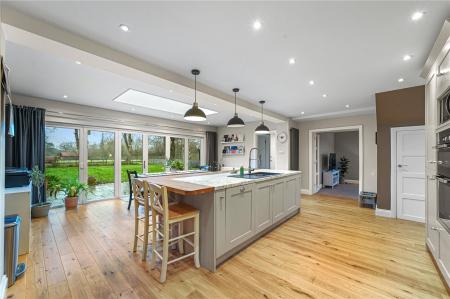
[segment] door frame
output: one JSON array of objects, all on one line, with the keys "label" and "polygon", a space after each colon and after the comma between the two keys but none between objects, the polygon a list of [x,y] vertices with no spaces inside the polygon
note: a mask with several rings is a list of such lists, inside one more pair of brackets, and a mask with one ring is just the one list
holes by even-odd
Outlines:
[{"label": "door frame", "polygon": [[[391,170],[390,174],[391,178],[390,182],[391,186],[390,199],[390,217],[394,218],[398,218],[397,211],[398,198],[397,197],[397,132],[402,131],[409,131],[424,130],[424,137],[426,137],[425,126],[421,125],[419,126],[392,127],[390,132],[391,136],[390,135],[391,151],[391,164],[390,166]],[[426,169],[425,171],[425,185],[426,183]],[[425,161],[426,159],[426,152],[425,154]],[[426,193],[425,196],[426,199]]]},{"label": "door frame", "polygon": [[313,176],[315,173],[313,170],[313,164],[312,160],[313,154],[313,134],[329,132],[354,131],[358,131],[359,147],[359,192],[363,191],[364,185],[364,154],[363,142],[364,138],[363,133],[363,125],[355,125],[351,126],[346,126],[330,128],[314,129],[309,130],[309,139],[308,143],[309,153],[309,182],[308,191],[310,195],[314,194],[313,185]]},{"label": "door frame", "polygon": [[[270,132],[269,130],[270,140],[270,158],[269,156],[270,162],[270,169],[277,169],[277,161],[276,157],[274,153],[277,153],[277,131],[273,130],[271,130]],[[257,137],[258,139],[258,134],[254,133],[253,136],[253,143],[256,148],[257,146],[257,141],[258,143]]]}]

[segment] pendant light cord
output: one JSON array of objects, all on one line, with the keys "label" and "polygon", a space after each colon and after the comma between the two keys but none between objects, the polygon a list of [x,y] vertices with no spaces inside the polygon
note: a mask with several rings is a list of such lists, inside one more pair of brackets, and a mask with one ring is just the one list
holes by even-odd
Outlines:
[{"label": "pendant light cord", "polygon": [[237,111],[236,108],[237,103],[236,100],[236,92],[234,92],[235,94],[235,115]]},{"label": "pendant light cord", "polygon": [[194,85],[195,87],[194,91],[195,89],[194,94],[194,102],[196,103],[197,102],[196,97],[196,79],[197,75],[194,75],[195,81],[195,85]]},{"label": "pendant light cord", "polygon": [[264,123],[263,114],[264,116],[263,111],[263,105],[265,104],[261,104],[261,117],[262,123]]}]

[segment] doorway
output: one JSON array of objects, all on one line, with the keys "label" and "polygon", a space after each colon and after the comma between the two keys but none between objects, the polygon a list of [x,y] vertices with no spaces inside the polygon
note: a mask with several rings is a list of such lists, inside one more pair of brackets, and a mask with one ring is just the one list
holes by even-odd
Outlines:
[{"label": "doorway", "polygon": [[420,222],[425,222],[425,131],[423,126],[391,128],[391,208],[393,217]]},{"label": "doorway", "polygon": [[256,136],[257,140],[258,156],[258,162],[259,168],[264,169],[270,169],[271,167],[270,159],[271,155],[271,147],[270,145],[271,141],[271,137],[270,133],[265,135],[258,135]]},{"label": "doorway", "polygon": [[364,167],[363,152],[363,134],[362,125],[354,126],[318,129],[309,130],[309,193],[314,194],[318,192],[323,195],[348,198],[357,199],[360,193],[363,189],[363,171]]}]

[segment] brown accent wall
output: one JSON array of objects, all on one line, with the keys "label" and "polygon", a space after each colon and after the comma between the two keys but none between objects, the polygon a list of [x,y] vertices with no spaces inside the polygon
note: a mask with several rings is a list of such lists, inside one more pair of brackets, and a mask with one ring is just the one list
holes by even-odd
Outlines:
[{"label": "brown accent wall", "polygon": [[376,94],[377,139],[377,169],[378,167],[377,178],[378,208],[390,210],[390,192],[391,188],[390,183],[391,175],[391,153],[390,132],[391,128],[396,127],[425,125],[425,89],[423,85],[414,87],[379,93]]}]

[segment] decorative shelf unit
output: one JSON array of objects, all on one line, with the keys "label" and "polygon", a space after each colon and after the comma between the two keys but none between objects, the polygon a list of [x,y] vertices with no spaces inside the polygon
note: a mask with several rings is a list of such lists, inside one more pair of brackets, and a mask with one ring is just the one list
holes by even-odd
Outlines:
[{"label": "decorative shelf unit", "polygon": [[241,156],[245,155],[245,135],[241,134],[228,134],[223,136],[223,139],[219,142],[223,145],[222,150],[222,156],[224,157],[228,157]]},{"label": "decorative shelf unit", "polygon": [[332,170],[328,171],[324,171],[323,174],[323,183],[324,187],[329,187],[333,188],[335,186],[339,184],[339,180],[340,174],[339,170]]}]

